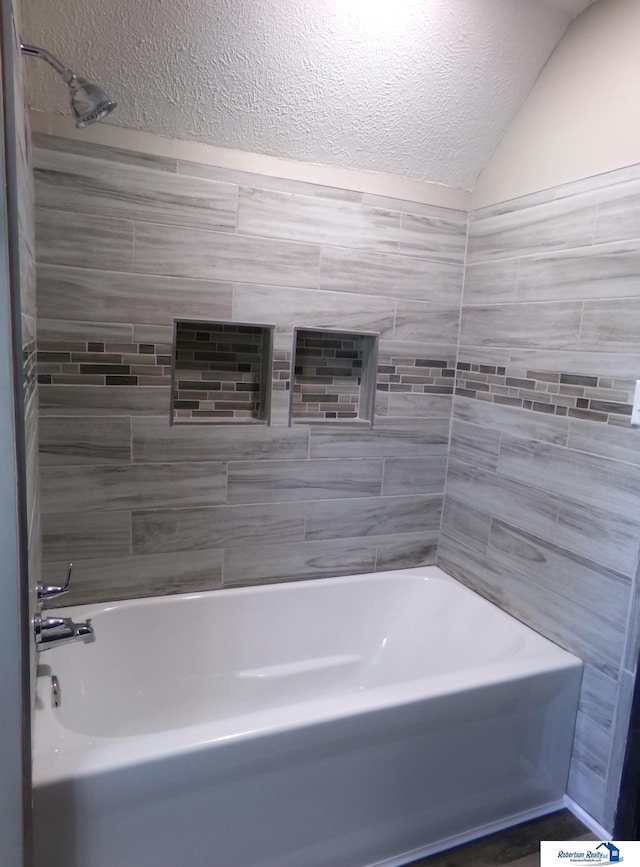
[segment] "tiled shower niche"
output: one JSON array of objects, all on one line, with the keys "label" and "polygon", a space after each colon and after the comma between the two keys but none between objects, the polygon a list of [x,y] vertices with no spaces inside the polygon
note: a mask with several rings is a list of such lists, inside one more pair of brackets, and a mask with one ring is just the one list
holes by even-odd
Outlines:
[{"label": "tiled shower niche", "polygon": [[274,326],[224,322],[208,322],[188,320],[176,320],[174,324],[174,345],[172,399],[172,424],[195,423],[268,423],[270,402],[271,365]]},{"label": "tiled shower niche", "polygon": [[372,334],[315,329],[294,329],[293,374],[291,397],[291,423],[323,422],[332,423],[373,423],[377,360],[377,335]]}]

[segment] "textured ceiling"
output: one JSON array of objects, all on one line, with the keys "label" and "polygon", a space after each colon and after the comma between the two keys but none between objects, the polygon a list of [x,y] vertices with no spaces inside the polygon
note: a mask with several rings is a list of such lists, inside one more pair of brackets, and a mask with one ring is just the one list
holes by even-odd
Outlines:
[{"label": "textured ceiling", "polygon": [[[333,166],[390,173],[470,189],[569,23],[589,0],[107,0],[23,0],[23,41],[42,45],[87,77],[98,81],[120,105],[108,123],[176,138]],[[53,71],[40,61],[28,59],[31,108],[68,114],[66,90]]]}]

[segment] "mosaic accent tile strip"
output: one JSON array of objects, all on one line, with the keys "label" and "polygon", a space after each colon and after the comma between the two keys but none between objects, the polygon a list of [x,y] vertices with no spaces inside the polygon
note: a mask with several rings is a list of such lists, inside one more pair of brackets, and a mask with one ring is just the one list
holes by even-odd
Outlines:
[{"label": "mosaic accent tile strip", "polygon": [[561,371],[526,370],[466,362],[458,362],[455,384],[455,394],[469,398],[517,407],[536,412],[565,416],[629,427],[635,382],[608,376],[575,374]]},{"label": "mosaic accent tile strip", "polygon": [[178,321],[176,325],[176,342],[173,405],[174,421],[264,421],[265,405],[262,390],[262,372],[265,351],[268,347],[264,328],[250,325]]},{"label": "mosaic accent tile strip", "polygon": [[297,331],[294,368],[294,381],[292,399],[292,419],[300,421],[321,420],[358,419],[363,366],[365,351],[364,338],[357,335],[334,332],[308,331]]},{"label": "mosaic accent tile strip", "polygon": [[273,354],[272,371],[272,388],[277,391],[290,390],[292,352],[287,350],[274,350]]},{"label": "mosaic accent tile strip", "polygon": [[380,355],[378,359],[377,390],[387,392],[423,393],[453,395],[456,371],[456,364],[455,359],[437,359],[429,358],[388,356]]},{"label": "mosaic accent tile strip", "polygon": [[94,333],[91,340],[61,340],[54,343],[40,342],[38,354],[38,383],[45,385],[142,386],[166,386],[170,384],[172,347],[167,344],[113,342],[107,335],[100,341]]},{"label": "mosaic accent tile strip", "polygon": [[37,354],[36,339],[23,344],[23,364],[24,378],[23,382],[24,396],[24,406],[26,407],[35,392],[37,381]]}]

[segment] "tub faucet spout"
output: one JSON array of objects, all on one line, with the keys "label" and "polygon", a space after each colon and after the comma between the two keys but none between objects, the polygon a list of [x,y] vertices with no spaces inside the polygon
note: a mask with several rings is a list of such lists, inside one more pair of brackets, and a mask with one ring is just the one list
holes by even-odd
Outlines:
[{"label": "tub faucet spout", "polygon": [[88,643],[95,641],[94,631],[90,619],[79,623],[74,622],[71,618],[53,617],[43,617],[37,613],[34,618],[34,625],[36,644],[36,650],[41,651],[53,646],[58,646],[78,640]]}]

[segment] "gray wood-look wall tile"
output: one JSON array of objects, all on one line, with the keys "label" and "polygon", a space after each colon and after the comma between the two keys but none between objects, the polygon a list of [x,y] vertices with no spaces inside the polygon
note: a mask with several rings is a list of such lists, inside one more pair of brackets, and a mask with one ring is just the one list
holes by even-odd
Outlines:
[{"label": "gray wood-look wall tile", "polygon": [[134,323],[133,328],[133,343],[144,343],[163,344],[166,346],[171,346],[173,339],[173,323],[161,324],[148,324]]},{"label": "gray wood-look wall tile", "polygon": [[470,223],[502,215],[508,216],[530,208],[539,205],[552,202],[556,199],[556,189],[552,188],[547,189],[516,197],[476,209],[472,210],[470,216]]},{"label": "gray wood-look wall tile", "polygon": [[188,161],[178,160],[177,165],[177,172],[182,175],[201,178],[266,190],[273,190],[291,194],[310,195],[336,200],[354,202],[363,202],[364,194],[358,191],[278,177],[263,175],[251,172]]},{"label": "gray wood-look wall tile", "polygon": [[609,376],[631,379],[635,379],[640,365],[640,354],[634,354],[610,352],[598,352],[596,356],[592,351],[564,351],[548,349],[531,350],[520,348],[513,348],[510,353],[513,366],[522,369],[547,370],[590,375]]},{"label": "gray wood-look wall tile", "polygon": [[38,299],[39,315],[43,318],[90,321],[104,323],[118,322],[169,325],[174,318],[231,320],[233,284],[162,276],[154,276],[58,266],[38,265]]},{"label": "gray wood-look wall tile", "polygon": [[131,421],[129,417],[98,418],[43,417],[39,423],[40,466],[48,466],[101,465],[114,463],[121,464],[131,460]]},{"label": "gray wood-look wall tile", "polygon": [[460,309],[458,305],[443,305],[403,300],[397,300],[394,335],[395,340],[442,341],[456,343],[458,336]]},{"label": "gray wood-look wall tile", "polygon": [[604,811],[606,796],[606,784],[604,779],[582,762],[572,760],[567,788],[567,795],[593,816],[604,816]]},{"label": "gray wood-look wall tile", "polygon": [[324,246],[321,252],[320,275],[320,288],[324,290],[419,300],[427,300],[439,303],[454,303],[460,299],[462,292],[463,269],[461,265],[434,261],[399,255],[382,254]]},{"label": "gray wood-look wall tile", "polygon": [[390,535],[376,538],[376,571],[403,569],[436,564],[438,530],[429,530],[418,533]]},{"label": "gray wood-look wall tile", "polygon": [[444,491],[447,460],[446,456],[428,457],[385,457],[382,493],[386,496],[398,496],[403,494],[416,493],[429,494],[440,493]]},{"label": "gray wood-look wall tile", "polygon": [[289,426],[290,418],[290,390],[280,390],[272,389],[271,393],[270,416],[270,425],[273,427],[285,428]]},{"label": "gray wood-look wall tile", "polygon": [[573,746],[572,761],[587,768],[602,779],[606,779],[608,765],[610,742],[610,732],[605,731],[597,725],[587,716],[579,711],[577,715]]},{"label": "gray wood-look wall tile", "polygon": [[457,348],[455,343],[430,340],[388,339],[382,338],[379,343],[379,354],[389,356],[404,358],[418,358],[447,360],[455,364]]},{"label": "gray wood-look wall tile", "polygon": [[170,392],[169,387],[155,386],[139,386],[135,387],[119,386],[101,386],[67,385],[63,386],[47,385],[39,385],[40,416],[106,416],[125,415],[142,416],[146,415],[163,416],[169,421]]},{"label": "gray wood-look wall tile", "polygon": [[238,203],[238,232],[249,235],[342,246],[357,249],[368,249],[383,252],[397,252],[400,232],[400,213],[374,208],[357,203],[255,188],[241,186]]},{"label": "gray wood-look wall tile", "polygon": [[522,484],[487,470],[451,459],[449,463],[445,492],[459,501],[491,516],[504,520],[549,539],[554,536],[558,507],[557,498],[526,484]]},{"label": "gray wood-look wall tile", "polygon": [[[217,549],[203,551],[195,550],[138,556],[85,559],[75,561],[72,586],[68,594],[52,602],[53,607],[167,594],[186,593],[220,588],[222,584],[222,551]],[[67,562],[49,563],[49,574],[56,580],[62,580],[66,574]]]},{"label": "gray wood-look wall tile", "polygon": [[362,200],[364,204],[374,207],[397,211],[407,214],[428,217],[435,219],[441,211],[446,215],[446,220],[466,227],[468,220],[468,208],[445,208],[421,202],[417,202],[371,193],[362,193]]},{"label": "gray wood-look wall tile", "polygon": [[442,532],[447,534],[453,540],[458,540],[468,546],[476,549],[483,553],[486,551],[491,525],[491,516],[487,513],[471,507],[466,502],[458,500],[447,493],[444,502],[442,520]]},{"label": "gray wood-look wall tile", "polygon": [[640,239],[640,180],[630,180],[623,184],[612,185],[600,190],[598,194],[598,209],[595,229],[594,242],[618,241],[624,239]]},{"label": "gray wood-look wall tile", "polygon": [[609,677],[591,665],[584,665],[579,707],[582,712],[604,731],[611,731],[615,715],[615,709],[617,700],[618,686],[616,679]]},{"label": "gray wood-look wall tile", "polygon": [[136,222],[135,227],[135,268],[129,269],[141,273],[212,280],[264,284],[266,273],[275,285],[317,289],[319,276],[319,248],[315,245],[182,228],[162,226],[150,223]]},{"label": "gray wood-look wall tile", "polygon": [[21,313],[21,329],[22,341],[23,347],[37,338],[36,310],[34,304],[31,313],[27,313],[23,310]]},{"label": "gray wood-look wall tile", "polygon": [[307,458],[309,446],[309,429],[305,426],[284,429],[265,426],[228,427],[224,426],[169,426],[168,417],[139,417],[133,418],[133,458],[135,462],[150,463],[221,460],[263,460],[272,461]]},{"label": "gray wood-look wall tile", "polygon": [[493,558],[441,533],[437,561],[442,568],[517,618],[610,677],[617,676],[623,650],[624,639],[619,631],[602,629],[599,613],[586,597],[576,600],[562,596],[522,574],[506,567]]},{"label": "gray wood-look wall tile", "polygon": [[36,162],[42,152],[61,152],[67,154],[75,154],[113,162],[176,173],[177,169],[177,160],[136,151],[131,151],[97,144],[75,138],[71,139],[36,133],[32,133],[33,158]]},{"label": "gray wood-look wall tile", "polygon": [[602,509],[562,500],[559,505],[558,518],[554,542],[584,556],[594,562],[618,571],[630,577],[635,575],[638,563],[640,539],[640,520],[633,521],[619,514],[614,515]]},{"label": "gray wood-look wall tile", "polygon": [[304,540],[305,514],[298,504],[270,504],[266,505],[218,506],[206,508],[156,509],[149,511],[134,511],[132,515],[133,554],[139,554],[184,551],[200,549],[242,547],[248,544],[277,544]]},{"label": "gray wood-look wall tile", "polygon": [[548,255],[520,258],[518,268],[517,299],[522,301],[563,300],[594,298],[613,298],[629,296],[640,297],[640,250],[637,241],[585,247]]},{"label": "gray wood-look wall tile", "polygon": [[422,257],[433,260],[441,260],[456,263],[463,262],[465,254],[467,220],[461,212],[440,208],[434,208],[430,214],[403,213],[399,238],[400,251],[408,255]]},{"label": "gray wood-look wall tile", "polygon": [[634,674],[638,672],[638,666],[640,655],[640,584],[637,573],[629,615],[629,619],[623,663],[623,668]]},{"label": "gray wood-look wall tile", "polygon": [[482,304],[510,302],[515,301],[518,269],[518,262],[517,258],[512,258],[487,262],[468,264],[465,270],[463,304]]},{"label": "gray wood-look wall tile", "polygon": [[484,214],[472,214],[469,227],[468,262],[512,257],[515,250],[520,255],[532,254],[583,246],[591,244],[595,222],[597,197],[595,193],[547,202],[491,216]]},{"label": "gray wood-look wall tile", "polygon": [[448,395],[409,393],[397,393],[377,392],[375,412],[376,417],[401,418],[419,418],[430,419],[450,417],[452,404],[452,396]]},{"label": "gray wood-look wall tile", "polygon": [[376,556],[376,543],[373,539],[355,539],[312,541],[282,545],[250,545],[240,548],[234,548],[225,553],[224,574],[224,586],[233,586],[335,576],[374,571]]},{"label": "gray wood-look wall tile", "polygon": [[640,299],[626,299],[610,300],[590,300],[585,302],[580,339],[580,348],[598,351],[614,350],[640,352],[640,336],[638,325],[640,318]]},{"label": "gray wood-look wall tile", "polygon": [[640,179],[640,163],[618,169],[567,183],[552,189],[555,199],[563,198],[567,196],[579,195],[596,190],[617,186],[617,185]]},{"label": "gray wood-look wall tile", "polygon": [[450,454],[451,458],[463,461],[485,469],[496,469],[500,442],[500,433],[496,430],[486,428],[477,424],[471,424],[457,419],[453,420],[451,431]]},{"label": "gray wood-look wall tile", "polygon": [[113,465],[101,467],[79,466],[71,474],[66,467],[43,467],[41,475],[42,514],[54,514],[59,511],[74,512],[97,510],[141,509],[157,507],[209,505],[225,502],[226,486],[226,467],[224,463],[211,462],[186,463],[146,464]]},{"label": "gray wood-look wall tile", "polygon": [[76,214],[52,209],[38,208],[36,212],[36,221],[38,261],[42,264],[52,264],[119,271],[133,271],[134,223],[128,220],[107,218],[99,215]]},{"label": "gray wood-look wall tile", "polygon": [[458,347],[458,351],[457,360],[474,364],[485,364],[495,366],[502,366],[506,367],[509,365],[511,354],[518,350],[512,350],[504,348],[473,346],[467,346],[463,344]]},{"label": "gray wood-look wall tile", "polygon": [[582,306],[581,302],[556,302],[497,304],[486,306],[463,306],[461,321],[460,342],[464,345],[567,349],[579,347]]},{"label": "gray wood-look wall tile", "polygon": [[553,417],[514,407],[507,406],[456,396],[454,402],[454,418],[491,429],[498,433],[562,445],[566,445],[570,421],[564,417]]},{"label": "gray wood-look wall tile", "polygon": [[305,504],[301,508],[305,516],[305,540],[333,539],[366,536],[374,536],[439,530],[442,506],[442,495],[435,496],[410,496],[382,497],[345,501],[333,500]]},{"label": "gray wood-look wall tile", "polygon": [[449,419],[443,418],[424,420],[401,420],[393,419],[377,421],[373,428],[344,428],[315,426],[311,428],[310,458],[344,458],[402,456],[446,456],[448,448]]},{"label": "gray wood-look wall tile", "polygon": [[[488,428],[502,436],[496,473],[461,480],[458,458],[474,463],[480,459],[457,452],[454,432],[446,496],[462,484],[465,507],[478,505],[481,515],[492,515],[492,534],[485,552],[470,521],[451,519],[445,507],[438,563],[587,661],[568,793],[608,828],[613,825],[623,751],[612,749],[612,720],[623,714],[620,730],[626,732],[628,711],[615,688],[620,666],[632,658],[635,666],[640,634],[628,633],[627,624],[636,618],[637,594],[629,595],[637,568],[640,527],[636,523],[640,503],[636,430],[574,419],[550,419],[551,427],[538,418],[535,432],[508,422],[527,412],[455,397],[455,417]],[[464,303],[480,305],[463,309],[460,360],[482,362],[477,347],[504,346],[508,359],[484,362],[521,370],[543,370],[635,380],[640,369],[640,342],[634,326],[640,317],[640,256],[636,239],[640,238],[640,184],[636,166],[631,172],[611,173],[484,210],[471,216]],[[487,478],[522,482],[539,502],[557,505],[557,518],[550,514],[536,527],[526,522],[526,507],[515,520],[503,501],[485,503]],[[535,508],[529,508],[529,520],[540,520]]]},{"label": "gray wood-look wall tile", "polygon": [[493,518],[487,553],[492,560],[524,575],[539,584],[572,601],[577,601],[587,598],[601,617],[601,629],[616,632],[624,631],[629,607],[630,591],[630,580],[611,570],[597,567],[585,558],[547,542],[539,537]]},{"label": "gray wood-look wall tile", "polygon": [[[42,515],[42,554],[44,562],[65,560],[69,562],[84,558],[105,557],[127,555],[131,554],[131,514],[127,511],[99,511],[69,512],[63,506],[54,513]],[[49,583],[55,583],[48,577]]]},{"label": "gray wood-look wall tile", "polygon": [[[465,213],[373,197],[365,202],[361,193],[161,160],[79,144],[69,156],[60,142],[40,155],[42,203],[56,204],[56,215],[43,208],[51,223],[61,208],[71,211],[64,230],[82,213],[86,218],[78,235],[89,242],[105,225],[113,231],[102,259],[77,258],[55,245],[51,259],[40,257],[40,333],[52,343],[101,338],[169,344],[173,318],[274,322],[282,330],[301,324],[379,332],[391,353],[455,359],[457,305],[461,292]],[[451,398],[416,400],[407,418],[381,420],[375,429],[314,429],[314,454],[323,457],[315,470],[309,460],[310,428],[169,426],[169,389],[79,386],[43,387],[43,412],[51,424],[48,431],[51,474],[69,468],[68,460],[78,461],[77,479],[62,486],[50,475],[48,509],[61,495],[88,514],[87,505],[132,456],[125,438],[131,424],[134,465],[125,474],[131,489],[112,482],[97,511],[135,507],[136,551],[167,545],[169,555],[196,551],[240,546],[247,523],[270,544],[300,541],[302,508],[319,483],[321,501],[310,507],[325,514],[327,499],[380,496],[384,457],[435,457],[440,474],[447,448]],[[190,476],[192,466],[225,460],[266,463],[261,486],[267,505],[273,497],[293,497],[294,505],[210,506],[220,496],[216,484],[198,492],[198,482],[188,484],[197,502],[182,498],[181,488],[169,480]],[[336,266],[337,291],[319,290],[319,245],[323,241],[328,262],[347,257],[350,267]],[[411,548],[410,564],[433,559],[435,538],[405,531],[401,542]],[[254,188],[244,191],[240,231],[269,235],[258,238],[232,234],[236,185]],[[367,542],[367,563],[374,565],[379,545],[402,556],[381,524],[376,527],[375,549]],[[285,475],[275,494],[269,489],[273,466],[280,463]],[[350,532],[375,532],[356,511]],[[127,257],[122,259],[118,231],[127,226]],[[344,248],[344,243],[391,251],[383,253]],[[70,439],[81,433],[64,451],[64,435],[77,422]],[[387,484],[397,485],[396,470],[390,465]],[[277,511],[291,513],[290,523],[274,518]],[[279,236],[306,238],[312,243],[284,241]],[[363,268],[372,284],[370,289],[359,279]],[[396,253],[401,240],[412,255]],[[103,442],[110,424],[117,437]],[[241,496],[247,478],[243,478],[235,490]],[[424,303],[396,304],[407,297]],[[414,336],[412,326],[426,313]],[[87,480],[93,470],[103,481]],[[130,558],[146,562],[148,554]],[[436,418],[421,418],[436,409]],[[143,575],[142,592],[150,586]],[[346,518],[338,529],[344,535]]]},{"label": "gray wood-look wall tile", "polygon": [[106,343],[125,343],[129,344],[133,342],[133,325],[116,322],[86,321],[58,318],[49,319],[40,317],[37,321],[38,341],[38,350],[56,350],[59,343],[76,344],[79,352],[87,341],[94,341]]},{"label": "gray wood-look wall tile", "polygon": [[191,178],[147,167],[143,168],[110,161],[52,151],[39,150],[35,152],[34,173],[36,198],[39,206],[86,214],[222,231],[235,231],[238,196],[238,189],[236,185]]},{"label": "gray wood-look wall tile", "polygon": [[569,429],[568,446],[574,449],[640,466],[640,431],[636,428],[624,428],[607,424],[594,424],[578,419],[571,419]]},{"label": "gray wood-look wall tile", "polygon": [[354,459],[350,460],[277,461],[263,462],[258,461],[232,462],[228,463],[228,485],[227,502],[231,504],[293,501],[364,497],[381,495],[383,461],[376,459]]},{"label": "gray wood-look wall tile", "polygon": [[498,471],[509,477],[598,509],[605,505],[608,512],[624,517],[637,514],[640,503],[640,468],[544,443],[513,439],[503,436],[498,463]]},{"label": "gray wood-look wall tile", "polygon": [[235,284],[233,294],[233,318],[238,321],[276,324],[279,330],[292,331],[294,327],[322,327],[346,330],[377,332],[383,336],[392,337],[396,302],[392,299],[343,293],[328,292],[261,285]]}]

